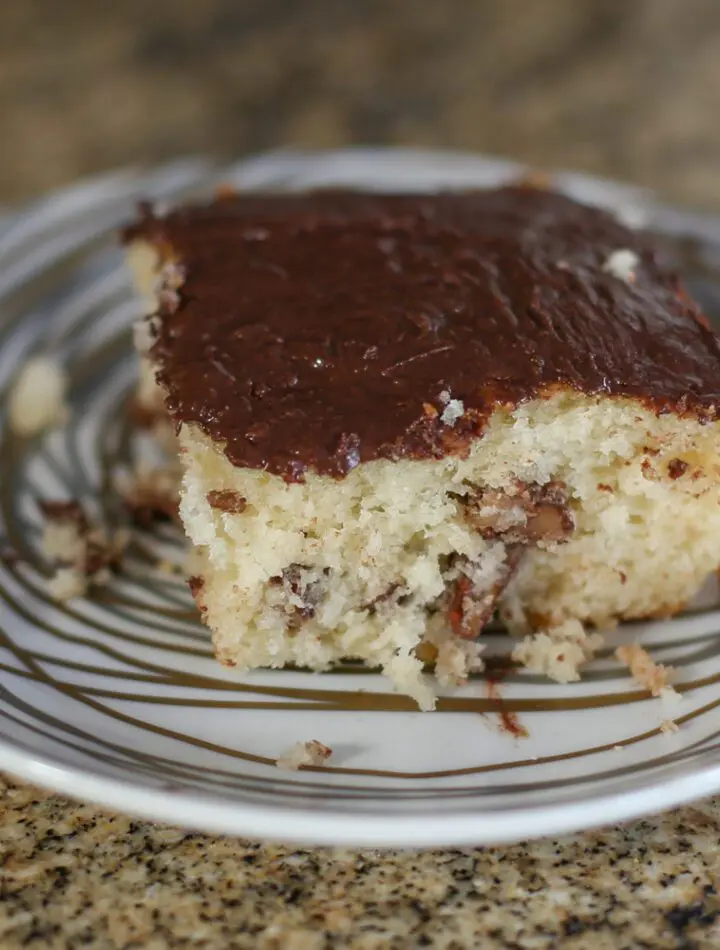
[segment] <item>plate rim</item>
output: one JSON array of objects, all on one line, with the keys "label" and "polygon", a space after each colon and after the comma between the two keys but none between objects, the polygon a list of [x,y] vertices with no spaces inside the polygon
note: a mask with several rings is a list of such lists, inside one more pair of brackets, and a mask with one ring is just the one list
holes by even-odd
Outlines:
[{"label": "plate rim", "polygon": [[[0,764],[8,774],[52,792],[146,819],[205,831],[272,841],[324,846],[404,848],[505,844],[529,838],[564,834],[637,818],[691,802],[720,790],[720,754],[715,761],[661,781],[659,785],[591,795],[570,804],[543,804],[496,813],[479,807],[466,807],[451,814],[393,815],[323,811],[322,807],[302,805],[289,807],[270,803],[244,802],[186,788],[173,792],[88,772],[49,755],[38,755],[0,733]],[[84,195],[84,205],[106,185],[118,182],[161,179],[164,172],[197,174],[205,187],[233,172],[237,177],[259,175],[272,165],[307,166],[327,160],[389,159],[452,162],[459,168],[492,169],[495,175],[515,175],[533,170],[529,164],[468,151],[393,147],[368,147],[319,150],[279,149],[250,156],[231,164],[221,164],[203,156],[182,156],[170,162],[149,166],[131,165],[88,176],[42,195],[24,207],[2,215],[0,235],[3,239],[24,216],[41,217],[47,207],[61,206],[75,195]],[[657,213],[673,212],[653,191],[639,186],[577,172],[559,170],[550,172],[553,182],[569,191],[584,187],[594,189],[597,196],[614,194],[614,203],[630,200]],[[687,211],[701,222],[720,222],[720,214]]]},{"label": "plate rim", "polygon": [[[319,808],[276,806],[225,800],[220,796],[155,789],[96,774],[88,774],[48,756],[39,757],[0,737],[0,757],[5,772],[55,794],[62,793],[76,801],[93,804],[146,820],[212,833],[311,846],[343,846],[394,849],[509,844],[528,839],[549,837],[590,830],[648,816],[704,798],[720,790],[720,761],[671,779],[650,790],[646,786],[610,795],[597,794],[574,802],[497,812],[467,809],[449,815],[391,816],[324,812]],[[652,794],[654,801],[648,808],[648,796]]]}]

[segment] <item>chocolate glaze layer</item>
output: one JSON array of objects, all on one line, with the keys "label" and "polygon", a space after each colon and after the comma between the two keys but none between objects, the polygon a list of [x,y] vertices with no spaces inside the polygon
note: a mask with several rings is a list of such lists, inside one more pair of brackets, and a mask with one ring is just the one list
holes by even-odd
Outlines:
[{"label": "chocolate glaze layer", "polygon": [[[163,297],[159,336],[152,351],[175,423],[194,422],[224,447],[234,465],[264,469],[296,481],[308,469],[340,478],[361,462],[379,458],[428,458],[465,450],[498,405],[511,405],[564,388],[586,393],[633,397],[659,412],[673,411],[713,420],[720,397],[720,348],[706,321],[651,242],[605,213],[543,190],[519,186],[462,194],[387,196],[324,192],[293,196],[236,196],[154,217],[148,208],[125,236],[154,241],[164,260],[179,260],[186,278],[180,292]],[[639,258],[628,281],[606,268],[612,253],[630,249]],[[462,418],[444,410],[448,398],[461,401]]]}]

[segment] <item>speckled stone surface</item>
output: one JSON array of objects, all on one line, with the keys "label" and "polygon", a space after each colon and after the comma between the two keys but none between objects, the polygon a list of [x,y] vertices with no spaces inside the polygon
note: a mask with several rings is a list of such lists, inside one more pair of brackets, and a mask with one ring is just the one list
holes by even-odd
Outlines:
[{"label": "speckled stone surface", "polygon": [[413,853],[334,850],[299,850],[186,832],[119,817],[6,781],[0,800],[0,941],[3,950],[22,947],[110,948],[247,948],[251,950],[400,950],[404,948],[577,948],[680,950],[720,946],[720,802],[708,802],[624,827],[507,847]]},{"label": "speckled stone surface", "polygon": [[[395,0],[158,0],[100,4],[91,0],[4,0],[0,5],[0,127],[2,131],[0,203],[15,202],[88,173],[131,162],[149,163],[197,151],[233,156],[284,145],[322,148],[354,143],[405,144],[465,148],[517,157],[539,167],[571,167],[654,186],[674,199],[720,208],[720,4],[715,0]],[[9,782],[0,789],[0,948],[250,948],[260,950],[539,948],[720,948],[720,802],[708,802],[624,827],[504,848],[427,852],[420,854],[299,850],[194,834],[117,817]]]}]

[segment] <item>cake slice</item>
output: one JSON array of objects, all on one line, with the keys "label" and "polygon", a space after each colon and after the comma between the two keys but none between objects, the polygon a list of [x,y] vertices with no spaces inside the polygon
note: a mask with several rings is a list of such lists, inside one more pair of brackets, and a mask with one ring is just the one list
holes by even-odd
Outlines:
[{"label": "cake slice", "polygon": [[139,289],[153,300],[152,314],[137,337],[146,366],[144,396],[156,414],[162,402],[176,430],[184,469],[180,514],[200,565],[191,586],[221,662],[245,669],[296,664],[319,671],[346,657],[377,665],[424,709],[434,705],[435,685],[421,671],[431,657],[441,683],[458,682],[481,665],[482,631],[496,613],[513,633],[565,631],[573,645],[570,677],[591,649],[583,630],[623,619],[668,616],[681,609],[720,562],[720,348],[706,321],[651,242],[604,213],[545,190],[519,186],[462,194],[388,196],[325,192],[286,196],[230,196],[157,216],[148,206],[124,236]]}]

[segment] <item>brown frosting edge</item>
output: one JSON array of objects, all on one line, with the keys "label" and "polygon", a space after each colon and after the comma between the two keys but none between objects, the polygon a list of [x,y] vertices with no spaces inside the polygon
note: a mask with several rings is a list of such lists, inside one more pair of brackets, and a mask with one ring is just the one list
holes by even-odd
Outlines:
[{"label": "brown frosting edge", "polygon": [[[223,444],[230,460],[237,465],[266,469],[291,481],[301,480],[308,469],[342,478],[358,464],[377,458],[439,458],[451,454],[466,455],[473,440],[481,436],[491,414],[499,408],[511,410],[527,399],[548,398],[560,391],[633,398],[654,412],[693,416],[706,423],[717,416],[720,350],[704,316],[688,296],[679,278],[657,261],[651,244],[602,213],[546,192],[543,199],[574,209],[570,217],[574,226],[584,218],[601,221],[607,232],[595,247],[595,258],[619,249],[632,250],[650,273],[646,304],[657,305],[658,332],[670,328],[679,338],[654,340],[652,306],[643,312],[648,328],[647,358],[659,371],[632,385],[622,378],[589,379],[567,373],[561,359],[557,374],[537,372],[524,380],[487,378],[470,396],[456,390],[442,366],[428,388],[427,378],[403,380],[423,385],[415,391],[414,413],[401,419],[393,433],[384,424],[378,437],[368,436],[367,420],[370,401],[363,402],[353,418],[339,419],[331,439],[319,442],[317,424],[306,437],[296,415],[276,417],[278,424],[251,391],[236,393],[242,410],[233,417],[232,390],[226,386],[218,398],[200,361],[182,361],[183,346],[197,346],[197,334],[191,329],[183,343],[184,333],[203,311],[203,289],[212,288],[212,272],[204,258],[200,269],[195,266],[201,256],[191,234],[198,223],[206,236],[216,213],[237,204],[238,216],[224,214],[222,230],[252,232],[258,221],[274,235],[288,226],[282,203],[294,214],[294,203],[301,200],[306,216],[316,196],[298,198],[224,197],[209,205],[180,209],[164,218],[155,216],[148,204],[142,208],[139,220],[123,231],[125,243],[141,238],[152,242],[165,265],[160,312],[160,335],[151,353],[167,395],[168,410],[176,423],[195,422],[216,442]],[[413,216],[412,201],[426,208],[436,202],[459,202],[463,196],[337,196],[338,209],[332,207],[332,193],[324,192],[319,203],[330,201],[335,236],[363,228],[346,205],[355,201],[380,208],[366,212],[371,222],[384,202],[395,203],[379,231],[401,224],[410,243],[415,223],[425,237],[442,232],[445,223]],[[679,354],[696,372],[686,388],[677,385],[677,375],[663,379],[663,366]],[[598,321],[611,316],[614,322],[628,316],[614,294],[599,310]],[[516,339],[538,344],[537,320],[521,320]],[[469,202],[481,195],[504,194],[512,205],[516,196],[527,195],[528,188],[509,188],[464,196]],[[462,413],[447,424],[449,399],[443,401],[440,387],[462,406]],[[408,360],[417,359],[417,340],[412,339]],[[337,380],[323,390],[324,398],[331,399]],[[318,230],[323,228],[323,209],[315,214]],[[601,288],[618,279],[609,274],[600,281]],[[379,239],[371,227],[361,236]],[[564,363],[572,364],[571,341]],[[219,376],[227,376],[227,368],[221,360]],[[375,402],[375,412],[383,412],[382,401]],[[273,206],[269,221],[265,201]],[[530,352],[529,365],[539,354]],[[456,220],[449,231],[458,232]],[[473,329],[482,337],[476,321]]]}]

